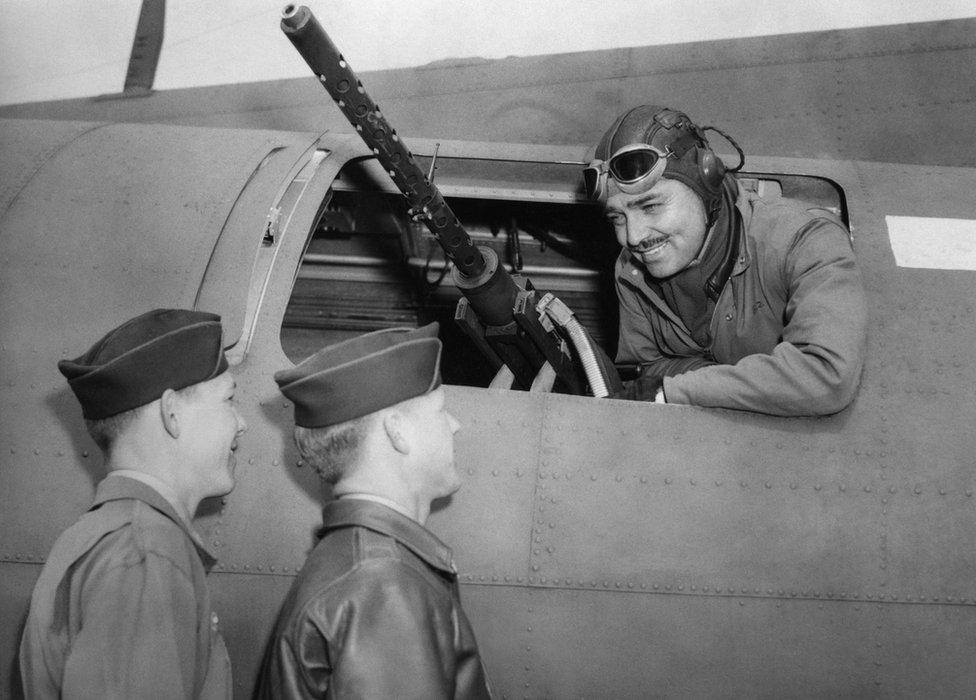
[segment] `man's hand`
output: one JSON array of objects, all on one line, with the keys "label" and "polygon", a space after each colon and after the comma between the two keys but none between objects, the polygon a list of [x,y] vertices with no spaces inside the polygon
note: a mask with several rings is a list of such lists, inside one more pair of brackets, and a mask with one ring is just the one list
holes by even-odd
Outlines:
[{"label": "man's hand", "polygon": [[613,393],[611,398],[638,401],[642,401],[662,403],[666,403],[663,386],[663,377],[653,376],[642,376],[634,380],[623,383],[623,388]]}]

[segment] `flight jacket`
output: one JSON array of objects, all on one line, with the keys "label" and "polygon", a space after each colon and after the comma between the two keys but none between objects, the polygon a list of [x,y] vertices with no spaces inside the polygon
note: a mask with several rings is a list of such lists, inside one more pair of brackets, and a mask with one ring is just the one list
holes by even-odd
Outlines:
[{"label": "flight jacket", "polygon": [[486,698],[491,694],[471,626],[461,608],[456,573],[451,550],[420,524],[381,504],[348,497],[327,503],[323,513],[322,537],[293,584],[280,613],[258,680],[258,698]]},{"label": "flight jacket", "polygon": [[197,534],[159,493],[145,483],[125,477],[109,475],[98,485],[93,507],[57,539],[35,586],[20,649],[21,676],[26,698],[230,698],[232,690],[229,657],[210,603],[205,574],[215,562]]},{"label": "flight jacket", "polygon": [[647,377],[662,377],[666,402],[746,410],[775,415],[815,415],[835,413],[848,405],[856,393],[866,353],[867,303],[848,231],[825,210],[807,210],[789,198],[765,199],[741,189],[735,205],[742,214],[743,224],[738,256],[731,275],[716,302],[709,329],[710,343],[706,348],[696,342],[683,322],[646,280],[646,272],[624,248],[616,259],[615,274],[620,313],[617,362],[641,364]]}]

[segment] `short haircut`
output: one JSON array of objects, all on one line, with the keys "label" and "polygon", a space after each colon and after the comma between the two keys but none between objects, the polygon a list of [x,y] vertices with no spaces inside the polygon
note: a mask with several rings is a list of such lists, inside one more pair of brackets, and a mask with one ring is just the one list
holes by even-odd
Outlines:
[{"label": "short haircut", "polygon": [[322,480],[330,484],[334,484],[344,477],[357,460],[363,440],[375,416],[371,414],[327,427],[317,428],[307,428],[295,425],[294,434],[295,442],[302,460],[316,470]]},{"label": "short haircut", "polygon": [[145,405],[102,419],[85,419],[85,423],[88,433],[107,458],[110,454],[112,447],[117,439],[129,426],[140,412],[146,409]]},{"label": "short haircut", "polygon": [[[110,456],[113,445],[140,413],[145,410],[150,404],[140,406],[106,418],[98,419],[84,419],[87,432],[106,457]],[[182,399],[190,399],[195,395],[199,384],[194,384],[174,392]]]}]

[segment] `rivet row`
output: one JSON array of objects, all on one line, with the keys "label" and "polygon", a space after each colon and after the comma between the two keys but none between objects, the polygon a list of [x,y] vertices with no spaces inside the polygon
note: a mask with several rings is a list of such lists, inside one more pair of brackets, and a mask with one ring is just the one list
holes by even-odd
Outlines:
[{"label": "rivet row", "polygon": [[[544,585],[548,587],[580,589],[626,590],[717,597],[782,598],[805,600],[848,602],[949,604],[972,606],[976,605],[976,597],[905,595],[890,593],[855,593],[830,591],[826,592],[809,589],[782,589],[747,587],[705,586],[668,583],[651,583],[611,579],[590,580],[565,578],[501,576],[496,574],[488,575],[463,574],[458,577],[464,583],[483,583]],[[532,571],[538,573],[541,567],[533,564]]]}]

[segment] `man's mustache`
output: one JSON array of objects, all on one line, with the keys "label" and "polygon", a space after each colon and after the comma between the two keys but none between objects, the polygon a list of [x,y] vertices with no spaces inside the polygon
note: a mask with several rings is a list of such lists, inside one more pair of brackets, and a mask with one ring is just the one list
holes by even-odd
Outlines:
[{"label": "man's mustache", "polygon": [[642,240],[638,243],[634,245],[628,245],[627,247],[632,253],[641,254],[667,240],[667,236],[657,236],[655,237],[649,237]]}]

